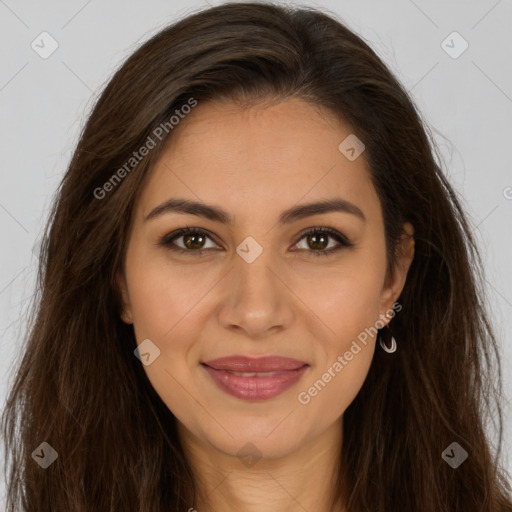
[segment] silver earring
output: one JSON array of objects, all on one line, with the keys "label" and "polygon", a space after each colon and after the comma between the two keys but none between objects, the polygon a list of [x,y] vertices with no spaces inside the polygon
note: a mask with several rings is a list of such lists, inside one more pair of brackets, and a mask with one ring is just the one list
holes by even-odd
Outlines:
[{"label": "silver earring", "polygon": [[395,339],[392,335],[391,338],[391,346],[389,349],[386,345],[382,337],[382,335],[379,331],[379,341],[380,345],[385,352],[389,353],[393,353],[395,352],[397,348],[397,344]]}]

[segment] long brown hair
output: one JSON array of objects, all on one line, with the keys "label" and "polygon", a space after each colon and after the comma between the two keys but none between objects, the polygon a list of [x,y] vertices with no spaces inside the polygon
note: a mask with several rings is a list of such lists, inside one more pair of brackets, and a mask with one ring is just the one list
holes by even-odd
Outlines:
[{"label": "long brown hair", "polygon": [[[512,512],[511,490],[499,463],[502,434],[500,357],[488,312],[480,257],[459,197],[444,176],[433,138],[408,94],[371,48],[336,18],[312,8],[236,2],[198,11],[159,32],[129,57],[111,79],[92,110],[54,201],[42,246],[37,289],[21,358],[2,418],[8,480],[8,510],[88,512],[189,510],[197,491],[193,473],[178,440],[174,417],[154,390],[134,353],[136,345],[133,328],[120,321],[120,299],[115,277],[122,264],[134,203],[149,172],[172,131],[171,117],[193,103],[226,98],[247,106],[262,101],[297,97],[329,110],[350,125],[354,134],[364,142],[372,180],[382,204],[389,269],[394,265],[394,249],[406,220],[415,228],[415,255],[399,302],[403,308],[389,326],[400,345],[395,355],[376,350],[365,384],[344,414],[344,433],[337,490],[350,512],[456,512]],[[468,453],[467,459],[455,469],[441,455],[454,442]],[[59,456],[46,470],[34,461],[34,450],[49,450],[45,441]],[[494,454],[486,421],[496,420],[499,443]],[[143,158],[133,158],[151,138],[151,146]]]}]

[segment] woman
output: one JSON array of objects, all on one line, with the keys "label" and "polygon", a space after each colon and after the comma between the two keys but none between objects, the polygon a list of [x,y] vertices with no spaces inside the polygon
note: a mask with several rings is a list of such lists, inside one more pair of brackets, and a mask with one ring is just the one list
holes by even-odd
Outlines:
[{"label": "woman", "polygon": [[[55,201],[42,250],[40,288],[25,352],[4,412],[3,429],[9,460],[9,507],[26,510],[121,511],[361,511],[484,512],[512,511],[509,486],[483,426],[494,402],[501,437],[499,359],[483,296],[481,263],[465,214],[435,159],[428,133],[407,93],[372,50],[340,22],[315,10],[254,3],[231,3],[196,13],[160,32],[136,51],[114,75],[91,113]],[[493,355],[499,372],[493,374]]]}]

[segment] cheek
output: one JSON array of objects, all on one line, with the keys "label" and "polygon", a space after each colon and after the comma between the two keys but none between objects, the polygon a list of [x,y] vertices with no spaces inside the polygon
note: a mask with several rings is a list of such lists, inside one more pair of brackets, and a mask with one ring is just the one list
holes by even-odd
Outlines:
[{"label": "cheek", "polygon": [[200,346],[196,343],[205,324],[214,311],[208,299],[212,296],[210,292],[220,277],[210,274],[201,275],[200,271],[192,272],[188,268],[186,273],[161,262],[156,263],[133,256],[132,262],[140,263],[127,268],[130,277],[129,286],[135,336],[138,344],[149,338],[158,348],[159,354],[150,365],[145,365],[144,369],[152,385],[171,410],[180,409],[190,400],[190,396],[183,389],[191,387],[191,375],[198,363]]},{"label": "cheek", "polygon": [[138,344],[148,338],[158,347],[159,353],[150,364],[142,366],[153,387],[162,400],[173,413],[186,416],[194,410],[194,401],[187,390],[191,389],[189,359],[189,353],[193,349],[199,324],[197,316],[201,310],[201,301],[211,288],[210,279],[197,276],[193,277],[172,269],[167,265],[146,260],[141,257],[132,256],[132,267],[127,264],[127,274],[130,278],[128,284],[133,315],[133,323],[135,335]]},{"label": "cheek", "polygon": [[[200,307],[201,300],[206,296],[213,282],[210,277],[198,275],[192,276],[188,273],[182,273],[164,264],[142,264],[131,269],[131,278],[128,284],[133,315],[134,326],[138,340],[142,337],[153,338],[163,343],[173,338],[173,333],[190,325],[190,318],[194,316],[194,310]],[[140,262],[144,261],[141,257]]]},{"label": "cheek", "polygon": [[354,265],[350,267],[348,265],[340,271],[329,272],[320,279],[310,280],[303,282],[298,293],[307,298],[306,302],[327,328],[332,338],[338,340],[338,345],[344,340],[355,337],[364,329],[373,326],[378,319],[381,299],[381,276],[378,269]]},{"label": "cheek", "polygon": [[[359,392],[367,376],[375,350],[376,332],[373,328],[375,316],[369,313],[376,310],[376,299],[369,294],[366,302],[354,303],[349,296],[341,295],[337,304],[338,308],[331,309],[332,316],[328,318],[330,333],[327,337],[318,338],[319,348],[315,365],[310,378],[306,380],[297,397],[298,403],[305,407],[305,414],[310,417],[322,418],[317,428],[330,424],[343,414]],[[324,311],[326,319],[328,314]]]},{"label": "cheek", "polygon": [[354,344],[349,343],[345,350],[338,351],[325,367],[316,369],[311,379],[299,393],[296,399],[303,409],[306,417],[317,418],[318,424],[317,428],[321,430],[335,421],[343,414],[358,394],[367,376],[371,363],[374,350],[374,346],[370,341],[366,345],[356,341]]},{"label": "cheek", "polygon": [[330,279],[309,288],[309,295],[315,314],[321,321],[323,335],[317,337],[318,346],[322,348],[317,353],[316,366],[312,375],[302,390],[303,395],[297,398],[300,403],[310,408],[311,412],[317,409],[325,411],[334,418],[345,410],[358,393],[367,375],[375,349],[377,327],[375,323],[379,318],[380,292],[380,275],[366,268],[366,272],[354,272],[339,274]]}]

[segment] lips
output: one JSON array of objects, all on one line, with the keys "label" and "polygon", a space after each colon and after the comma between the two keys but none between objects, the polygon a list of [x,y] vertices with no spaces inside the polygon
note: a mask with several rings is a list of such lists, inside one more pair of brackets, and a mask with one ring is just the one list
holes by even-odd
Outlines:
[{"label": "lips", "polygon": [[231,356],[200,363],[220,389],[229,394],[238,398],[249,400],[264,400],[280,394],[295,384],[309,367],[307,363],[294,359],[275,356],[256,358],[251,358],[243,356]]},{"label": "lips", "polygon": [[269,372],[295,370],[307,364],[306,362],[294,359],[276,356],[270,356],[258,358],[251,358],[244,356],[231,356],[204,362],[208,366],[217,370],[223,370],[237,372]]}]

